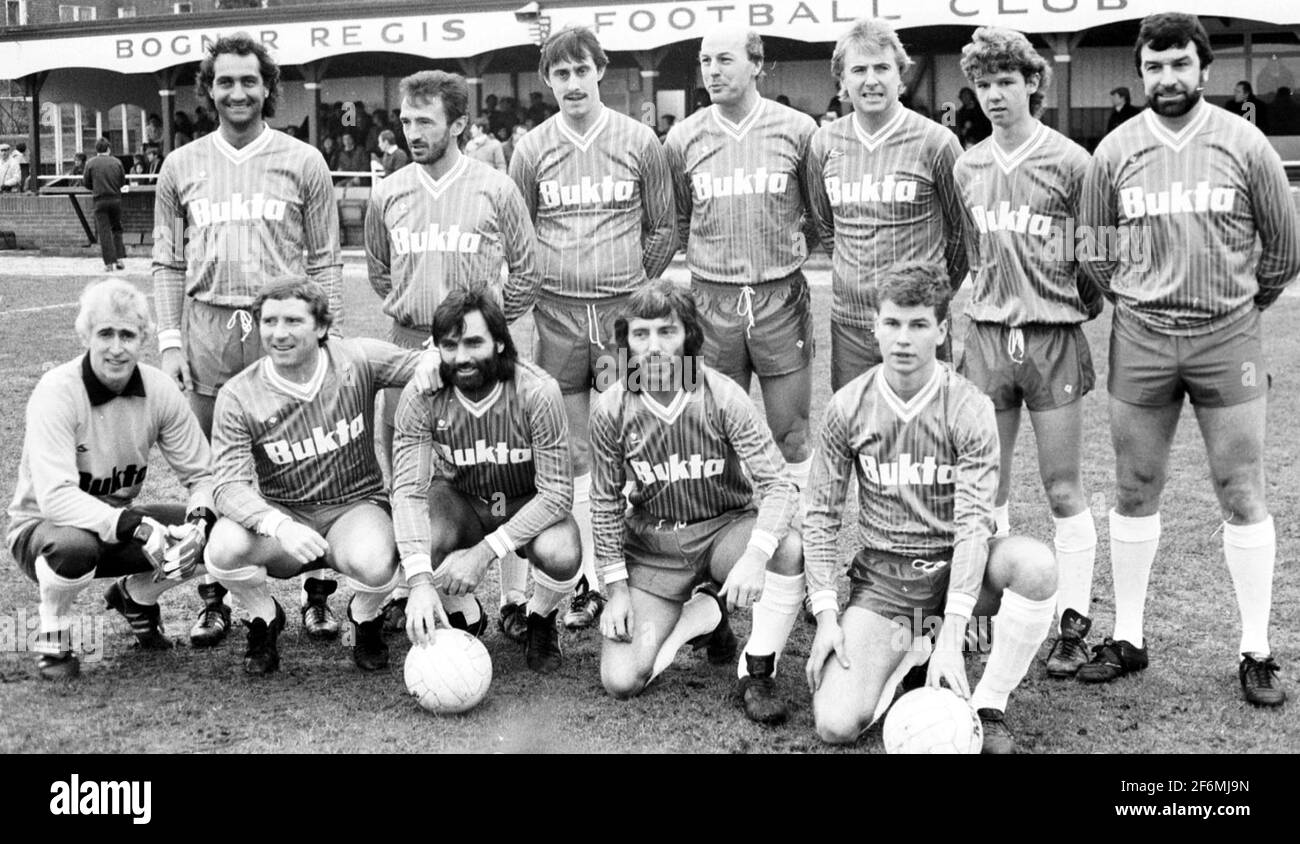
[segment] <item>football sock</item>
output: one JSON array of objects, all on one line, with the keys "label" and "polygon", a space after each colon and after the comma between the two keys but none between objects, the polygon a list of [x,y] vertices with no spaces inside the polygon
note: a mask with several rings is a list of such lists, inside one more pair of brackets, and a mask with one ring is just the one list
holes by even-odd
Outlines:
[{"label": "football sock", "polygon": [[1009,502],[999,505],[995,505],[993,512],[995,524],[995,537],[1002,537],[1010,534],[1009,506]]},{"label": "football sock", "polygon": [[[651,675],[652,680],[672,664],[678,651],[687,642],[695,637],[710,633],[722,622],[721,610],[716,600],[710,595],[704,592],[697,592],[683,606],[678,621],[656,655]],[[634,636],[639,635],[639,630]]]},{"label": "football sock", "polygon": [[133,574],[127,577],[124,584],[129,598],[137,604],[148,606],[156,604],[160,596],[180,582],[166,579],[155,582],[153,572]]},{"label": "football sock", "polygon": [[358,624],[370,621],[378,617],[381,613],[384,602],[395,586],[399,578],[398,572],[394,572],[390,580],[378,586],[369,586],[349,576],[346,581],[354,593],[349,609],[350,619]]},{"label": "football sock", "polygon": [[324,582],[330,582],[336,580],[332,570],[324,569],[326,570],[314,570],[308,573],[303,574],[300,581],[300,607],[306,607],[308,600],[307,583],[312,580]]},{"label": "football sock", "polygon": [[1154,562],[1161,531],[1161,523],[1159,512],[1145,517],[1126,517],[1111,509],[1109,516],[1109,527],[1111,542],[1112,571],[1115,599],[1115,618],[1114,639],[1127,641],[1137,648],[1144,647],[1143,626],[1144,607],[1151,570]]},{"label": "football sock", "polygon": [[1276,552],[1276,543],[1274,521],[1270,514],[1264,521],[1249,525],[1224,524],[1223,543],[1226,562],[1236,594],[1242,621],[1242,628],[1239,652],[1265,656],[1269,654],[1268,630]]},{"label": "football sock", "polygon": [[397,584],[388,596],[388,600],[397,600],[409,597],[410,590],[408,586],[404,569],[400,565],[397,570]]},{"label": "football sock", "polygon": [[589,590],[600,592],[600,582],[595,566],[594,543],[590,499],[591,476],[589,472],[574,477],[574,496],[572,508],[572,515],[579,529],[582,556],[581,573],[585,578]]},{"label": "football sock", "polygon": [[543,617],[548,616],[559,607],[565,596],[571,594],[581,575],[577,574],[565,581],[559,581],[551,577],[539,568],[533,568],[534,587],[532,596],[528,599],[526,604],[528,613],[535,613]]},{"label": "football sock", "polygon": [[219,570],[209,567],[209,571],[229,592],[238,603],[255,619],[260,618],[269,624],[275,619],[275,603],[272,598],[267,582],[266,570],[258,566],[247,566],[226,570]]},{"label": "football sock", "polygon": [[1090,617],[1091,586],[1094,573],[1097,539],[1095,524],[1091,510],[1086,509],[1076,515],[1062,518],[1054,518],[1056,531],[1054,541],[1058,571],[1057,613],[1059,618],[1068,609],[1072,609],[1084,617]]},{"label": "football sock", "polygon": [[1050,631],[1057,601],[1056,594],[1041,600],[1031,600],[1010,590],[1004,590],[999,611],[994,619],[993,625],[996,632],[985,670],[971,698],[972,709],[988,708],[1005,711],[1009,695],[1023,679],[1039,649]]},{"label": "football sock", "polygon": [[769,570],[765,572],[764,588],[760,600],[753,605],[751,634],[740,655],[737,667],[738,679],[748,675],[745,653],[758,656],[775,653],[774,671],[798,615],[804,596],[804,575],[782,575]]},{"label": "football sock", "polygon": [[95,573],[93,569],[80,577],[74,578],[67,578],[57,574],[52,570],[44,556],[38,556],[35,561],[35,570],[39,592],[39,606],[40,632],[46,633],[69,630],[71,623],[71,608],[77,596],[94,579]]},{"label": "football sock", "polygon": [[473,594],[453,596],[447,594],[440,589],[438,591],[444,610],[449,616],[457,611],[464,614],[466,624],[471,627],[478,622],[481,617],[478,602]]},{"label": "football sock", "polygon": [[787,469],[792,477],[801,493],[807,489],[812,462],[811,455],[803,461],[795,462],[787,462]]},{"label": "football sock", "polygon": [[528,562],[513,551],[499,560],[500,600],[499,606],[503,607],[509,603],[523,604],[527,590],[528,576],[530,566]]}]

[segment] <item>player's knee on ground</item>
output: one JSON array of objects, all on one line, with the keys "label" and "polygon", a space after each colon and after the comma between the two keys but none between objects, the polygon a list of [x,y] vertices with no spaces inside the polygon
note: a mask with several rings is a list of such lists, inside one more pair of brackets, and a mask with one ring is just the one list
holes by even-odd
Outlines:
[{"label": "player's knee on ground", "polygon": [[204,552],[204,562],[209,572],[214,575],[240,568],[248,564],[247,559],[252,549],[253,535],[236,522],[222,517],[214,526]]},{"label": "player's knee on ground", "polygon": [[815,731],[822,742],[833,745],[843,745],[855,743],[868,725],[861,713],[841,703],[831,702],[828,695],[818,694],[813,698],[814,721]]},{"label": "player's knee on ground", "polygon": [[791,529],[782,540],[767,566],[767,570],[784,576],[795,576],[804,572],[804,561],[802,541],[799,533]]},{"label": "player's knee on ground", "polygon": [[577,575],[581,567],[582,553],[576,529],[572,531],[573,535],[568,531],[552,528],[544,531],[537,536],[530,545],[528,551],[529,561],[548,576],[557,581],[568,581]]},{"label": "player's knee on ground", "polygon": [[47,537],[36,550],[36,556],[43,557],[52,572],[60,577],[75,580],[93,572],[99,563],[100,547],[96,537],[89,532],[78,528],[63,527],[56,530],[47,532]]},{"label": "player's knee on ground", "polygon": [[606,692],[613,697],[620,700],[627,700],[641,693],[649,682],[651,668],[641,670],[631,657],[631,648],[626,648],[629,652],[626,658],[610,655],[607,651],[601,658],[601,679]]},{"label": "player's knee on ground", "polygon": [[1045,600],[1055,594],[1057,589],[1057,566],[1053,550],[1043,543],[1030,537],[1014,536],[1000,540],[994,553],[990,555],[988,579],[1003,589],[1009,589],[1030,600]]}]

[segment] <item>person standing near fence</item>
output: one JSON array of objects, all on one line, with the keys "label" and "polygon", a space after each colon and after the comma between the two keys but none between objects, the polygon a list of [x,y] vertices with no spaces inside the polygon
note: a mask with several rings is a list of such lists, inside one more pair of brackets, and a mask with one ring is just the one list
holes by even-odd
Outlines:
[{"label": "person standing near fence", "polygon": [[96,156],[87,162],[82,179],[83,186],[92,191],[97,234],[106,271],[125,270],[123,259],[125,255],[121,217],[121,193],[126,180],[125,170],[120,160],[110,153],[110,143],[101,137],[96,143]]}]

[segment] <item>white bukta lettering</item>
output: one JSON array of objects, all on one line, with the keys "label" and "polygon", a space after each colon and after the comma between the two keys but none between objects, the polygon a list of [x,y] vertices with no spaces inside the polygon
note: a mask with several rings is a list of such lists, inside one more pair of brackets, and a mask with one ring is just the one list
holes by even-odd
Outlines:
[{"label": "white bukta lettering", "polygon": [[645,484],[652,484],[656,482],[670,483],[688,480],[698,480],[720,475],[724,472],[725,460],[716,458],[706,459],[696,452],[684,458],[674,452],[666,462],[654,464],[644,460],[633,459],[629,461],[632,468],[638,479]]},{"label": "white bukta lettering", "polygon": [[285,465],[323,455],[336,451],[348,444],[358,440],[365,432],[364,416],[359,414],[351,420],[339,420],[333,428],[312,427],[312,437],[295,442],[280,440],[264,443],[262,447],[271,461],[278,465]]},{"label": "white bukta lettering", "polygon": [[200,197],[192,201],[188,207],[191,218],[192,225],[196,227],[251,220],[266,220],[279,221],[285,218],[286,204],[283,200],[267,200],[260,191],[245,201],[242,193],[236,192],[228,200],[212,201],[205,197]]},{"label": "white bukta lettering", "polygon": [[527,463],[533,460],[531,447],[512,448],[505,442],[489,443],[485,440],[477,439],[472,447],[454,448],[444,443],[435,443],[444,458],[455,465],[464,467],[489,464],[502,465]]},{"label": "white bukta lettering", "polygon": [[891,174],[878,181],[873,174],[864,174],[859,181],[843,181],[837,176],[828,176],[823,180],[830,204],[835,207],[847,204],[861,204],[887,202],[912,202],[917,198],[918,182],[910,179],[897,179]]},{"label": "white bukta lettering", "polygon": [[602,178],[596,179],[584,175],[578,184],[562,184],[557,180],[544,180],[538,183],[538,194],[541,207],[545,208],[568,207],[601,207],[617,202],[627,202],[633,199],[636,184],[630,180],[616,180],[607,175]]},{"label": "white bukta lettering", "polygon": [[430,252],[451,252],[474,254],[478,252],[483,239],[483,235],[473,232],[462,232],[458,224],[453,224],[444,231],[438,223],[432,223],[423,231],[413,231],[404,226],[394,227],[390,232],[394,252],[400,255]]},{"label": "white bukta lettering", "polygon": [[1212,187],[1208,181],[1202,179],[1194,187],[1185,188],[1182,182],[1172,182],[1168,191],[1146,192],[1140,187],[1122,188],[1120,192],[1122,212],[1127,219],[1176,214],[1216,212],[1227,212],[1233,210],[1237,191],[1230,187]]},{"label": "white bukta lettering", "polygon": [[867,481],[880,486],[914,486],[951,485],[955,483],[956,475],[955,467],[948,464],[939,464],[934,456],[927,456],[919,462],[913,461],[911,453],[902,453],[897,461],[881,463],[871,454],[861,455],[860,463]]},{"label": "white bukta lettering", "polygon": [[1053,221],[1051,217],[1030,212],[1030,206],[1025,203],[1013,209],[1008,201],[1002,201],[995,208],[987,209],[983,206],[972,206],[971,211],[977,227],[981,233],[1005,231],[1023,234],[1027,233],[1042,237],[1048,237],[1052,235]]},{"label": "white bukta lettering", "polygon": [[789,175],[785,173],[771,173],[765,168],[759,167],[751,174],[737,167],[731,175],[715,176],[706,171],[692,174],[691,183],[696,199],[703,200],[718,197],[761,194],[784,194],[789,182]]}]

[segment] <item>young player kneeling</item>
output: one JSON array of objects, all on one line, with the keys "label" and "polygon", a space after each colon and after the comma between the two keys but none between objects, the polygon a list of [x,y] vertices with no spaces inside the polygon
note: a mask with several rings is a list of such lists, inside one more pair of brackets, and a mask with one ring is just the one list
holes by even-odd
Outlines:
[{"label": "young player kneeling", "polygon": [[[590,418],[593,452],[592,510],[596,553],[610,597],[599,624],[605,638],[601,661],[602,683],[618,699],[638,694],[671,663],[682,643],[707,644],[710,663],[725,664],[735,658],[736,640],[728,624],[727,611],[753,604],[753,631],[738,666],[737,696],[751,720],[780,724],[788,711],[774,685],[776,665],[804,598],[803,557],[799,536],[791,527],[799,494],[770,432],[745,392],[731,380],[698,362],[703,335],[692,294],[667,282],[656,280],[629,298],[627,315],[615,322],[619,350],[626,350],[624,379],[603,393]],[[755,511],[750,477],[761,494],[761,506]],[[631,481],[631,490],[625,502],[624,484]]]},{"label": "young player kneeling", "polygon": [[[948,331],[949,281],[941,266],[913,261],[893,267],[878,283],[876,333],[885,361],[854,379],[834,395],[825,416],[812,470],[811,491],[804,527],[810,601],[819,624],[806,668],[818,734],[827,743],[852,743],[886,708],[899,678],[926,655],[911,645],[923,625],[935,633],[926,683],[944,683],[965,697],[970,696],[962,651],[969,620],[995,614],[995,641],[984,673],[970,701],[984,723],[984,753],[1014,753],[1014,739],[1002,718],[1010,694],[1022,679],[1050,628],[1055,605],[1056,565],[1051,549],[1030,538],[1010,537],[991,541],[1000,452],[992,401],[934,356]],[[852,562],[849,605],[839,617],[835,585],[838,534],[851,472],[857,473],[861,531],[866,544]]]},{"label": "young player kneeling", "polygon": [[373,444],[373,402],[379,389],[406,385],[420,367],[423,377],[432,378],[432,354],[422,365],[420,352],[403,350],[389,343],[366,339],[326,341],[332,319],[326,295],[311,281],[288,280],[268,285],[252,305],[266,355],[230,380],[217,396],[213,433],[217,507],[223,517],[214,528],[206,557],[208,570],[250,613],[244,668],[255,676],[274,672],[279,666],[278,637],[286,622],[283,610],[271,595],[266,577],[291,578],[304,571],[327,567],[345,575],[354,592],[348,615],[355,628],[353,659],[362,670],[378,670],[388,666],[388,649],[382,637],[381,603],[397,583],[397,558],[389,505]]},{"label": "young player kneeling", "polygon": [[441,357],[441,389],[428,398],[411,387],[403,392],[396,414],[394,444],[394,496],[397,537],[403,566],[411,590],[406,607],[407,632],[414,644],[426,643],[436,621],[479,635],[487,624],[474,594],[491,562],[519,549],[533,565],[534,591],[526,606],[526,661],[531,670],[548,673],[560,668],[562,658],[556,622],[558,606],[578,581],[581,556],[579,531],[571,514],[572,476],[566,416],[558,383],[534,364],[519,360],[503,311],[486,287],[452,290],[433,314],[432,335]]}]

